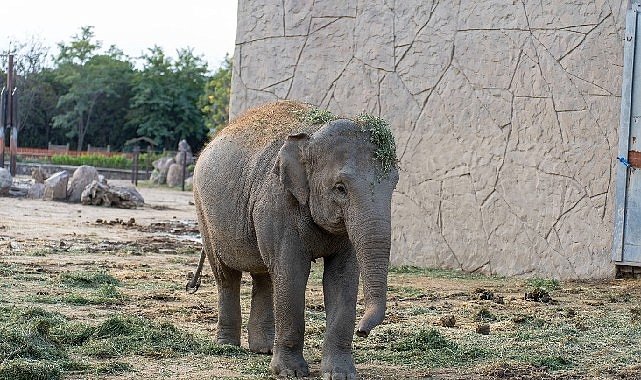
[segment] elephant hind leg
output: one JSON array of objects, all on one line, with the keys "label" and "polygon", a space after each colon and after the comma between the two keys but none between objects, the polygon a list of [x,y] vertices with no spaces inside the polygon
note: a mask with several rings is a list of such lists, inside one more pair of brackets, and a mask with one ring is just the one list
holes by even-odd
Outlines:
[{"label": "elephant hind leg", "polygon": [[273,302],[273,288],[271,278],[269,274],[252,274],[252,291],[251,308],[248,326],[248,335],[249,347],[252,352],[270,354],[273,349],[275,325],[274,325]]},{"label": "elephant hind leg", "polygon": [[230,268],[226,266],[218,260],[214,273],[218,287],[218,307],[217,342],[220,344],[228,344],[240,346],[241,324],[240,289],[242,272]]}]

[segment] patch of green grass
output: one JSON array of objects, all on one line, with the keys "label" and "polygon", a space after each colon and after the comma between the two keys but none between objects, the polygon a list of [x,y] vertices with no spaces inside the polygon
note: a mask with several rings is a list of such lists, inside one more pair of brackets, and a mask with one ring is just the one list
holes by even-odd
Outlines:
[{"label": "patch of green grass", "polygon": [[82,352],[86,355],[99,358],[112,358],[124,355],[139,355],[153,357],[169,357],[189,353],[228,356],[246,355],[247,351],[239,347],[233,346],[220,346],[209,340],[198,337],[179,329],[172,324],[167,322],[158,323],[142,318],[130,316],[115,316],[106,320],[95,329],[90,340],[82,348]]},{"label": "patch of green grass", "polygon": [[548,292],[560,289],[560,283],[558,280],[554,279],[537,278],[533,278],[526,281],[527,286],[534,289],[542,289],[548,291]]},{"label": "patch of green grass", "polygon": [[60,367],[55,363],[48,361],[21,359],[11,359],[13,360],[3,361],[0,365],[0,380],[55,380],[62,379],[62,375]]},{"label": "patch of green grass", "polygon": [[546,356],[548,357],[543,357],[535,359],[532,363],[536,366],[545,368],[549,370],[556,371],[566,369],[572,366],[572,362],[568,359],[562,356]]},{"label": "patch of green grass", "polygon": [[393,286],[388,286],[388,291],[392,296],[396,296],[402,299],[412,299],[421,298],[427,295],[422,289],[406,286],[399,286],[401,287]]},{"label": "patch of green grass", "polygon": [[427,329],[422,329],[415,333],[404,338],[397,343],[392,343],[392,350],[397,351],[408,351],[419,350],[417,351],[432,349],[447,349],[456,348],[457,345],[443,337],[437,330],[433,329],[425,330]]},{"label": "patch of green grass", "polygon": [[478,322],[492,322],[497,320],[497,317],[490,311],[486,308],[481,308],[475,315],[474,320]]},{"label": "patch of green grass", "polygon": [[97,288],[106,285],[118,285],[119,281],[107,272],[90,272],[80,271],[78,272],[65,272],[60,275],[59,280],[62,284],[69,286],[91,288]]},{"label": "patch of green grass", "polygon": [[381,363],[414,367],[436,368],[441,367],[457,367],[469,364],[487,356],[486,352],[482,348],[468,345],[461,345],[445,337],[436,329],[414,329],[410,332],[396,328],[391,328],[373,333],[367,341],[355,341],[357,363]]},{"label": "patch of green grass", "polygon": [[429,277],[432,278],[457,279],[473,279],[488,278],[490,277],[475,273],[470,273],[454,270],[421,267],[408,265],[403,265],[399,266],[392,266],[388,269],[390,274],[404,274]]},{"label": "patch of green grass", "polygon": [[[240,347],[216,344],[208,338],[195,335],[185,331],[168,322],[156,322],[140,317],[118,315],[110,317],[97,325],[73,322],[61,314],[38,308],[23,309],[12,307],[0,307],[0,379],[61,379],[65,372],[108,374],[115,374],[133,370],[130,365],[120,361],[96,362],[96,359],[113,359],[131,355],[138,355],[150,357],[172,357],[188,354],[214,355],[235,358],[240,358],[249,355],[248,351]],[[68,360],[72,353],[75,360]],[[23,373],[25,377],[16,376]]]},{"label": "patch of green grass", "polygon": [[75,292],[62,297],[60,300],[65,303],[75,305],[117,305],[122,304],[129,298],[112,285],[103,285],[93,292],[83,293]]}]

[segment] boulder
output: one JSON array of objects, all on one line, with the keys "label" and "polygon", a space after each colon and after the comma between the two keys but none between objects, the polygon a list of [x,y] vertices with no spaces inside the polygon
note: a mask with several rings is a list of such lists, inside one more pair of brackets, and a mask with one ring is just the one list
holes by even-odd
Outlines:
[{"label": "boulder", "polygon": [[163,157],[151,163],[158,172],[158,184],[165,184],[168,171],[171,165],[175,163],[174,157]]},{"label": "boulder", "polygon": [[79,167],[75,170],[73,175],[69,183],[67,191],[67,197],[68,201],[76,203],[80,202],[82,193],[87,186],[94,180],[99,180],[99,176],[98,172],[95,167],[83,165]]},{"label": "boulder", "polygon": [[191,176],[186,179],[185,180],[185,190],[189,190],[189,191],[193,190],[193,176]]},{"label": "boulder", "polygon": [[184,138],[183,140],[179,141],[178,152],[175,157],[175,162],[180,165],[188,165],[193,164],[194,160],[191,148]]},{"label": "boulder", "polygon": [[69,176],[66,171],[62,171],[52,174],[44,183],[45,186],[43,198],[45,200],[65,200],[67,195],[67,187]]},{"label": "boulder", "polygon": [[13,182],[12,176],[8,170],[3,168],[0,168],[0,196],[8,196]]},{"label": "boulder", "polygon": [[27,198],[36,199],[42,199],[44,195],[45,188],[45,184],[36,182],[29,189],[27,193]]},{"label": "boulder", "polygon": [[179,164],[172,164],[169,168],[167,175],[166,182],[167,186],[174,187],[179,186],[182,184],[182,180],[183,166]]},{"label": "boulder", "polygon": [[32,168],[31,171],[31,175],[32,177],[35,181],[35,183],[44,184],[44,182],[48,177],[47,173],[41,168],[43,167],[37,166],[39,167]]},{"label": "boulder", "polygon": [[81,203],[84,205],[91,205],[121,208],[131,208],[142,207],[144,204],[144,199],[140,193],[135,188],[129,187],[120,187],[107,185],[94,180],[83,190],[81,197]]}]

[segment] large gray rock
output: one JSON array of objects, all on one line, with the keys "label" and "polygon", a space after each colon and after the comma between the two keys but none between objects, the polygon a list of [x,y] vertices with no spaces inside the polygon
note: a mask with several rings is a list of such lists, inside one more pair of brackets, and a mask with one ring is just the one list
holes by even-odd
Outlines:
[{"label": "large gray rock", "polygon": [[172,164],[169,168],[167,175],[166,182],[167,186],[174,187],[180,186],[182,183],[183,166],[179,164]]},{"label": "large gray rock", "polygon": [[65,200],[67,196],[67,187],[69,176],[66,171],[63,171],[52,174],[45,182],[45,186],[43,198],[45,200]]},{"label": "large gray rock", "polygon": [[81,203],[84,205],[91,205],[120,208],[131,208],[142,207],[144,204],[144,199],[140,193],[133,187],[124,187],[112,186],[102,183],[97,180],[93,180],[83,191],[81,197]]},{"label": "large gray rock", "polygon": [[38,183],[43,184],[44,182],[48,177],[48,175],[47,174],[43,168],[39,166],[31,169],[31,175],[35,182]]},{"label": "large gray rock", "polygon": [[67,198],[69,202],[80,202],[82,193],[87,186],[95,180],[99,180],[99,174],[95,167],[83,165],[79,167],[75,170],[73,175],[69,183],[67,191]]},{"label": "large gray rock", "polygon": [[11,176],[9,171],[3,168],[0,168],[0,196],[8,196],[12,185],[12,176]]},{"label": "large gray rock", "polygon": [[174,157],[164,157],[157,160],[152,163],[153,167],[158,171],[157,183],[161,185],[166,183],[167,174],[169,169],[171,165],[175,163]]},{"label": "large gray rock", "polygon": [[194,161],[192,150],[188,143],[184,139],[179,142],[178,152],[175,157],[175,162],[180,165],[185,165],[183,164],[189,165],[193,163]]},{"label": "large gray rock", "polygon": [[45,184],[36,182],[36,183],[32,184],[27,193],[27,198],[34,199],[42,199],[44,195],[45,188]]},{"label": "large gray rock", "polygon": [[289,1],[240,1],[229,117],[233,119],[252,106],[286,97],[314,103],[339,115],[353,116],[365,111],[390,120],[397,143],[401,176],[392,203],[392,265],[409,264],[515,276],[566,278],[599,278],[613,275],[611,256],[613,206],[619,119],[626,1],[519,1],[487,0],[446,2],[415,0],[362,2],[357,0]]}]

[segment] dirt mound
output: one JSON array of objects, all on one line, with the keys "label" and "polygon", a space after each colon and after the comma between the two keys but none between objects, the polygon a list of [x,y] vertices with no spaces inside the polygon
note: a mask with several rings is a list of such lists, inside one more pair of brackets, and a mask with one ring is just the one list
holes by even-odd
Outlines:
[{"label": "dirt mound", "polygon": [[241,140],[247,145],[252,147],[263,146],[275,140],[283,140],[287,135],[308,129],[309,125],[302,121],[311,106],[307,104],[294,101],[277,101],[279,102],[269,103],[249,110],[234,120],[216,136],[216,138],[228,136],[244,136]]}]

